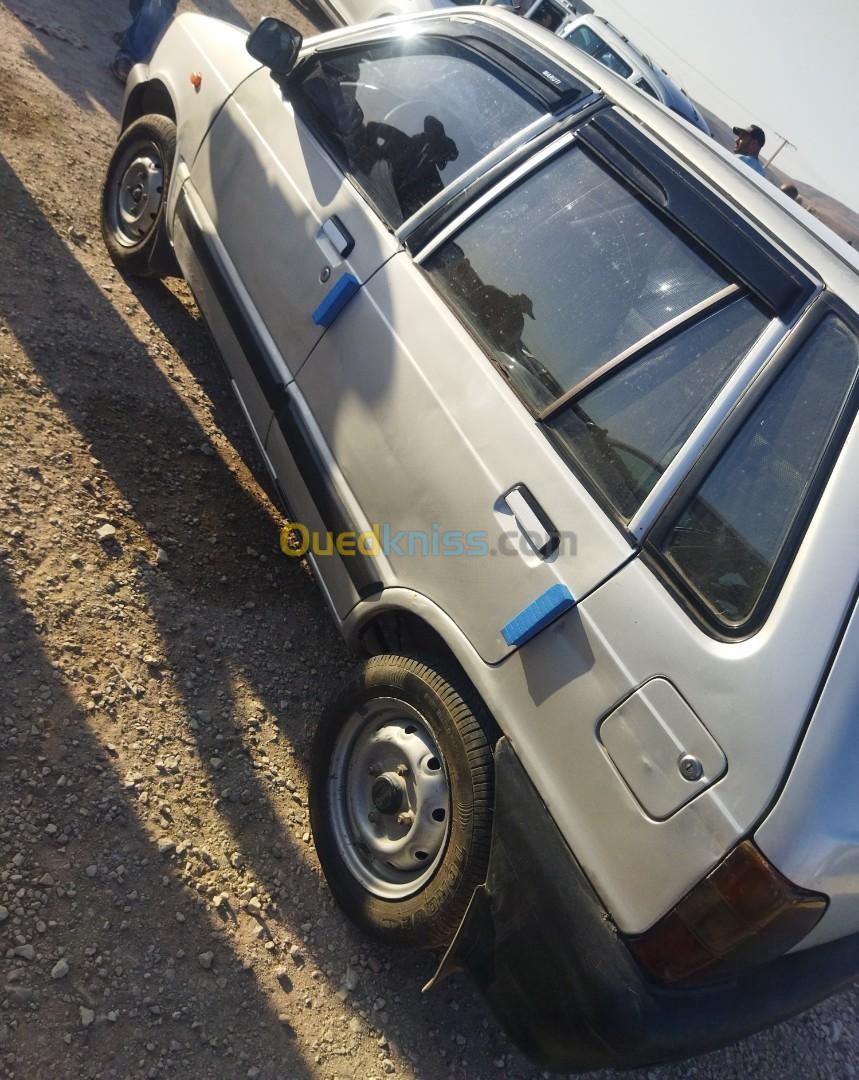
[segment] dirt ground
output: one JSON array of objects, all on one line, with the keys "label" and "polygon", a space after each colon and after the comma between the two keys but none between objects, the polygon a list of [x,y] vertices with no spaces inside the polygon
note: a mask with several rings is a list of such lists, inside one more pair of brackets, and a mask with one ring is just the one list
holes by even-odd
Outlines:
[{"label": "dirt ground", "polygon": [[[419,992],[433,965],[433,957],[396,953],[368,944],[332,904],[310,842],[305,785],[307,739],[323,702],[352,663],[304,566],[277,553],[279,519],[252,442],[188,293],[181,283],[126,284],[113,269],[99,240],[98,190],[115,137],[121,90],[105,69],[127,10],[121,0],[0,0],[0,477],[0,1076],[22,1078],[215,1078],[532,1077],[540,1074],[512,1048],[467,980],[455,976],[427,996]],[[641,1072],[638,1079],[853,1077],[859,1031],[853,990],[785,1025],[695,1062]],[[201,0],[197,7],[248,26],[263,12],[324,26],[316,10],[271,0]],[[98,539],[103,525],[116,529],[112,540]]]}]

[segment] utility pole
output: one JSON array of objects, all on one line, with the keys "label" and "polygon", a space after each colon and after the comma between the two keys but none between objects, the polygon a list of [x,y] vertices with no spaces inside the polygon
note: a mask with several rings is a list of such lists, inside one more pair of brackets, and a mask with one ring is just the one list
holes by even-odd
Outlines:
[{"label": "utility pole", "polygon": [[779,133],[775,132],[777,138],[782,140],[781,144],[769,158],[766,163],[766,167],[769,167],[777,156],[786,146],[789,146],[796,151],[797,147],[786,138]]}]

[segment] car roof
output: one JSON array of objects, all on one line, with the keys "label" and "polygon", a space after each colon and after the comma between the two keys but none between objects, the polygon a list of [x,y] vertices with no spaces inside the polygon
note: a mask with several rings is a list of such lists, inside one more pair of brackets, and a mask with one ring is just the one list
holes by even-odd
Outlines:
[{"label": "car roof", "polygon": [[504,8],[489,6],[463,6],[377,20],[359,28],[351,27],[325,35],[330,40],[355,36],[356,29],[368,37],[399,24],[431,22],[435,20],[466,20],[477,28],[483,23],[506,31],[594,87],[668,152],[732,205],[734,211],[792,255],[852,308],[859,312],[859,253],[820,221],[782,193],[773,183],[755,172],[688,121],[644,93],[582,51],[572,48],[553,32]]}]

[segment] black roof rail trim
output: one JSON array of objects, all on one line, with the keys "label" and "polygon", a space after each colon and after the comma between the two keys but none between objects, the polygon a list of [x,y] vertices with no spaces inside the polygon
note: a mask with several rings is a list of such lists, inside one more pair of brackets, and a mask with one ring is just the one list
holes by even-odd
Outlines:
[{"label": "black roof rail trim", "polygon": [[626,181],[659,207],[674,223],[727,268],[780,317],[789,320],[814,293],[816,283],[771,243],[765,235],[755,229],[720,196],[713,192],[675,161],[650,138],[614,109],[602,112],[579,132],[580,140],[624,177]]}]

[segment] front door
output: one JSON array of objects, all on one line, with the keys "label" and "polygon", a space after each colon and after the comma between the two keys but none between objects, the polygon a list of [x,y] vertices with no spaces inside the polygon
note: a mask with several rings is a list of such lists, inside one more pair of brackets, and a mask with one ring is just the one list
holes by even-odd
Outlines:
[{"label": "front door", "polygon": [[[264,440],[273,411],[287,385],[323,333],[330,314],[325,302],[359,286],[399,249],[396,238],[367,207],[329,151],[318,142],[297,114],[283,87],[261,68],[241,84],[217,117],[191,169],[190,198],[214,249],[214,259],[247,323],[243,353],[226,357],[242,401],[260,438]],[[345,132],[359,120],[352,87],[333,79],[326,102]]]}]

